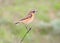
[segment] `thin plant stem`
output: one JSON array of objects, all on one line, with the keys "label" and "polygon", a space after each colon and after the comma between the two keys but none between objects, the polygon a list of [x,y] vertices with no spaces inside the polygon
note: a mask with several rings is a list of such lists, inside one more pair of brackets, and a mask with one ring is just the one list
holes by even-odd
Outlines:
[{"label": "thin plant stem", "polygon": [[25,34],[20,42],[21,43],[22,43],[24,39],[31,29],[30,27],[29,29]]}]

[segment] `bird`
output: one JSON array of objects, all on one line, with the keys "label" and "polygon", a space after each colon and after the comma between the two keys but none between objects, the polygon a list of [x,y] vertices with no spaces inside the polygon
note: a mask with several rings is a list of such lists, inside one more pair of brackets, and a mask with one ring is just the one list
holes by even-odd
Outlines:
[{"label": "bird", "polygon": [[[25,17],[21,19],[17,22],[15,24],[21,23],[25,24],[27,30],[28,28],[27,29],[28,26],[27,25],[31,23],[34,19],[35,18],[36,10],[32,10],[30,11],[29,11],[28,15]],[[22,42],[31,29],[31,26],[29,29],[25,34],[21,40],[20,43],[22,43]]]},{"label": "bird", "polygon": [[36,10],[31,10],[26,17],[23,18],[16,22],[15,24],[22,23],[27,25],[33,21],[35,16]]}]

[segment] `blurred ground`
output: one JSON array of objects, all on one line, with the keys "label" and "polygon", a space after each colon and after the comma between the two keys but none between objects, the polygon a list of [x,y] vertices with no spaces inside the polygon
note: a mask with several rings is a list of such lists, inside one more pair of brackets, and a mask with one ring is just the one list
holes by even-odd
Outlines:
[{"label": "blurred ground", "polygon": [[27,16],[27,14],[30,10],[35,9],[39,12],[36,13],[36,18],[34,20],[30,25],[32,26],[32,29],[25,38],[23,42],[24,43],[60,43],[60,0],[0,0],[0,43],[19,43],[22,38],[27,30],[26,30],[24,25],[23,24],[15,25],[14,23],[21,18],[23,18],[26,14]]}]

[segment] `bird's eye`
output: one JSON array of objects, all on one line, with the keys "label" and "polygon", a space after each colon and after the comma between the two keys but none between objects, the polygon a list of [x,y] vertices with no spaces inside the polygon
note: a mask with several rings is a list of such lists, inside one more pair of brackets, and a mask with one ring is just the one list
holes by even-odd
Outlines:
[{"label": "bird's eye", "polygon": [[34,13],[35,13],[35,11],[31,11]]}]

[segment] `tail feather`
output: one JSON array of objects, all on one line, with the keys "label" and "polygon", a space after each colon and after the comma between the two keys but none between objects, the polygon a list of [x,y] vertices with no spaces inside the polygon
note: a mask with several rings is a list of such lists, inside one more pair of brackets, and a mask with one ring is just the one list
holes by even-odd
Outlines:
[{"label": "tail feather", "polygon": [[14,24],[17,24],[22,22],[23,21],[19,21]]}]

